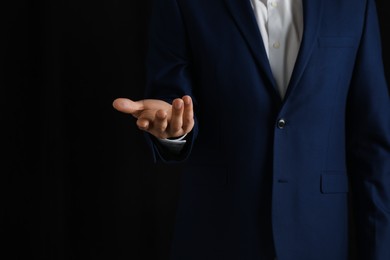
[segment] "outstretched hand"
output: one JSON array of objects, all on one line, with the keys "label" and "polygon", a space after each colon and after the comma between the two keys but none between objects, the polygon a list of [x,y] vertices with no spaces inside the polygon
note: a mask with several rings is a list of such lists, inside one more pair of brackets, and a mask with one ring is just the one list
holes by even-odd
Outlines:
[{"label": "outstretched hand", "polygon": [[113,107],[117,110],[124,113],[129,114],[137,118],[137,126],[142,130],[148,132],[158,138],[172,138],[179,137],[190,132],[194,126],[193,102],[190,96],[183,96],[185,97],[175,99],[172,103],[172,105],[164,101],[155,99],[147,99],[135,101],[125,98],[118,98],[114,100]]}]

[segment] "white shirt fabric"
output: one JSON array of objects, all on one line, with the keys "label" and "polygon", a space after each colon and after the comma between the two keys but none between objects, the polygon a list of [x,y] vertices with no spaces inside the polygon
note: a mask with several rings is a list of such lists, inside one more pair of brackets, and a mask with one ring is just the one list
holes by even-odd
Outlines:
[{"label": "white shirt fabric", "polygon": [[[272,72],[282,99],[285,96],[299,50],[303,33],[303,11],[302,0],[250,0],[268,58]],[[182,137],[176,140],[160,139],[163,145],[176,152],[181,150],[181,149],[187,141]]]},{"label": "white shirt fabric", "polygon": [[300,47],[303,31],[303,13],[302,0],[251,0],[252,5],[257,23],[261,34],[272,72],[276,82],[281,97],[284,98],[286,92]]}]

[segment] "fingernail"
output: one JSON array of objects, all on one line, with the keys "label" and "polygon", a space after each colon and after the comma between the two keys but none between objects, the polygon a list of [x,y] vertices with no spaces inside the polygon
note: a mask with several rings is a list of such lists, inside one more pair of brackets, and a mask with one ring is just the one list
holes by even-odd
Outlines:
[{"label": "fingernail", "polygon": [[120,107],[125,108],[127,107],[127,102],[123,102],[125,101],[119,103]]},{"label": "fingernail", "polygon": [[183,102],[176,102],[175,107],[177,109],[181,109],[183,104],[181,103]]}]

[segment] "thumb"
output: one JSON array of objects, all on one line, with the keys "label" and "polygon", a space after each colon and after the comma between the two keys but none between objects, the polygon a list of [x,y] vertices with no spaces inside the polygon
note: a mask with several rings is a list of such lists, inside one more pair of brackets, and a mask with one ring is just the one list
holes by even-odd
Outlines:
[{"label": "thumb", "polygon": [[141,112],[144,108],[142,102],[138,101],[133,101],[129,99],[125,98],[118,98],[114,100],[112,106],[117,110],[123,113],[130,114],[134,115],[132,116],[137,116],[139,112]]}]

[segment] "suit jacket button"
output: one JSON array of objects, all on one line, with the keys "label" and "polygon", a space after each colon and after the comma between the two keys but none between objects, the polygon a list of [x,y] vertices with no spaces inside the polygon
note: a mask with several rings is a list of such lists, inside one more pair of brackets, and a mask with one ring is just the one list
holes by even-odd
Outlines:
[{"label": "suit jacket button", "polygon": [[286,125],[286,121],[284,119],[280,119],[277,123],[277,127],[280,129],[284,129],[285,125]]}]

